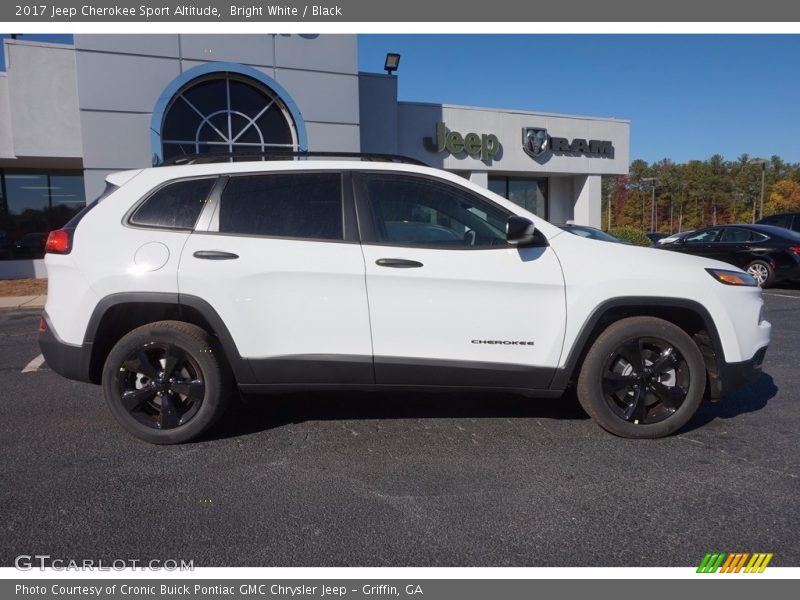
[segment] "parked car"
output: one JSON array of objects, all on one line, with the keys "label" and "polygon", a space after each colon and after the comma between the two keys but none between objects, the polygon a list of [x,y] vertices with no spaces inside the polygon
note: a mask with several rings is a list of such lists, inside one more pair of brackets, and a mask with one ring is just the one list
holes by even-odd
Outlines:
[{"label": "parked car", "polygon": [[8,259],[12,258],[12,245],[5,231],[0,230],[0,260]]},{"label": "parked car", "polygon": [[619,243],[628,243],[612,235],[597,228],[589,226],[567,223],[565,224],[554,224],[558,227],[568,232],[581,237],[598,240]]},{"label": "parked car", "polygon": [[695,230],[689,230],[687,231],[675,233],[665,237],[658,240],[655,245],[660,246],[673,243],[686,237],[692,234]]},{"label": "parked car", "polygon": [[769,216],[762,219],[757,222],[759,224],[769,225],[789,229],[800,233],[800,213],[794,212],[796,213],[780,213]]},{"label": "parked car", "polygon": [[45,250],[45,246],[48,234],[44,233],[28,233],[14,243],[14,258],[19,259],[39,259],[44,258]]},{"label": "parked car", "polygon": [[661,232],[646,232],[645,235],[650,241],[651,245],[655,245],[662,239],[666,238],[669,235]]},{"label": "parked car", "polygon": [[64,376],[101,385],[111,413],[128,433],[152,443],[182,443],[204,434],[223,413],[236,387],[250,394],[306,390],[503,390],[553,399],[574,385],[581,404],[600,426],[617,435],[635,438],[663,437],[684,426],[696,411],[707,389],[714,400],[759,375],[771,335],[760,289],[747,273],[718,261],[614,243],[600,243],[569,234],[507,200],[454,174],[411,163],[343,160],[228,162],[228,156],[202,158],[227,162],[148,168],[109,175],[107,194],[47,238],[49,290],[38,343],[50,368]]},{"label": "parked car", "polygon": [[663,245],[662,248],[705,257],[729,263],[746,271],[756,279],[761,287],[768,287],[779,281],[792,280],[800,280],[800,234],[790,230],[767,225],[753,224],[715,226],[699,229],[691,234],[670,244]]}]

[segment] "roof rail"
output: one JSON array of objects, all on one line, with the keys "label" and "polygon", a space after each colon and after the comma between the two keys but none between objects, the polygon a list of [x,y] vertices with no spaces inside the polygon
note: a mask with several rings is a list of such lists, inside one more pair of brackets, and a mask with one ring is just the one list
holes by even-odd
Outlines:
[{"label": "roof rail", "polygon": [[430,166],[420,160],[400,155],[376,153],[320,151],[296,151],[271,150],[262,152],[186,154],[170,158],[153,164],[157,167],[165,166],[204,164],[224,162],[286,160],[297,158],[347,158],[368,161],[403,163],[421,166]]}]

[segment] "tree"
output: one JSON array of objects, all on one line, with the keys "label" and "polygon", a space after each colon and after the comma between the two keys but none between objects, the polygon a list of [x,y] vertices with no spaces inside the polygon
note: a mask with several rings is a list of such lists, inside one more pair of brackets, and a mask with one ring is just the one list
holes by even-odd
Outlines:
[{"label": "tree", "polygon": [[783,212],[800,212],[800,182],[788,179],[783,179],[774,184],[765,203],[765,214],[768,215]]}]

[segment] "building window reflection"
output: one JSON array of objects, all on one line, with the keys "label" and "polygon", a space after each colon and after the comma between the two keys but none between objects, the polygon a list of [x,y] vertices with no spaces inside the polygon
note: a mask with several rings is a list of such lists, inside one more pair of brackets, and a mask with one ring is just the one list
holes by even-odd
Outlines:
[{"label": "building window reflection", "polygon": [[548,178],[523,178],[499,176],[489,176],[488,181],[490,190],[522,207],[532,213],[547,220],[548,196]]},{"label": "building window reflection", "polygon": [[86,205],[83,175],[80,171],[40,171],[6,170],[0,172],[0,260],[42,258],[44,254],[44,242],[49,231],[60,228]]}]

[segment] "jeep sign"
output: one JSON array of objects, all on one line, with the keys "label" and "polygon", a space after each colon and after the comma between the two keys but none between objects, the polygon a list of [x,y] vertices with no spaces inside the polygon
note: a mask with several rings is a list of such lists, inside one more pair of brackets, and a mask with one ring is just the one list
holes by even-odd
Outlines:
[{"label": "jeep sign", "polygon": [[427,149],[433,152],[447,152],[454,155],[463,152],[474,157],[480,157],[481,161],[486,161],[497,155],[500,149],[500,142],[495,134],[486,134],[468,133],[464,135],[455,131],[448,131],[445,122],[436,122],[435,137],[427,137],[423,140]]}]

